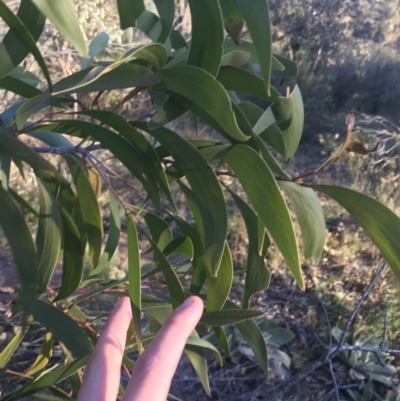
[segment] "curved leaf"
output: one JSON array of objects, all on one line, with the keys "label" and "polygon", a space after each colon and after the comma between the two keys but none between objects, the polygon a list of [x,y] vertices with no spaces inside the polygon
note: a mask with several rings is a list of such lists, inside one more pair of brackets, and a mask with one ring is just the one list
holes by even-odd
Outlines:
[{"label": "curved leaf", "polygon": [[38,296],[44,292],[52,277],[60,253],[62,233],[61,220],[55,198],[44,180],[38,176],[37,180],[39,191],[39,203],[40,207],[39,216],[39,224],[37,232],[36,243],[38,251],[39,266],[38,267],[38,275],[39,279]]},{"label": "curved leaf", "polygon": [[264,259],[265,253],[264,255],[265,249],[263,249],[265,233],[264,226],[260,230],[260,221],[258,217],[254,212],[238,195],[228,188],[227,188],[241,212],[247,229],[249,246],[248,247],[248,255],[247,260],[245,285],[242,303],[244,309],[249,308],[250,300],[253,295],[258,292],[267,289],[269,286],[271,275],[269,270],[265,264]]},{"label": "curved leaf", "polygon": [[81,69],[86,69],[94,59],[96,57],[105,50],[108,44],[109,38],[109,34],[105,32],[101,32],[95,36],[92,40],[89,45],[89,54],[88,52],[89,57],[88,58],[84,58],[81,63]]},{"label": "curved leaf", "polygon": [[100,208],[96,195],[93,190],[82,162],[76,157],[72,155],[63,155],[70,169],[75,185],[77,193],[77,197],[88,237],[89,253],[89,262],[92,268],[94,268],[98,265],[101,252],[103,232],[103,225]]},{"label": "curved leaf", "polygon": [[174,21],[175,15],[175,5],[174,0],[154,0],[158,13],[160,17],[161,27],[161,31],[156,41],[160,43],[165,43],[170,35],[173,28]]},{"label": "curved leaf", "polygon": [[260,65],[264,81],[264,85],[266,90],[267,95],[270,95],[270,84],[272,61],[272,42],[270,20],[267,1],[263,0],[252,0],[251,4],[246,0],[236,0],[240,10],[246,22],[247,27],[250,33],[254,46],[256,50]]},{"label": "curved leaf", "polygon": [[207,278],[207,296],[206,300],[207,304],[207,312],[218,311],[222,309],[229,294],[232,286],[233,274],[233,265],[231,253],[226,241],[220,265],[218,271],[218,275],[213,277],[212,275],[208,273]]},{"label": "curved leaf", "polygon": [[[11,29],[6,34],[0,44],[0,58],[2,61],[0,64],[0,78],[2,78],[8,74],[22,62],[29,53],[29,49],[25,47]],[[18,10],[17,15],[20,20],[25,26],[31,34],[34,41],[36,42],[39,38],[43,30],[45,23],[45,18],[30,0],[21,0],[20,6]]]},{"label": "curved leaf", "polygon": [[232,66],[225,66],[221,67],[217,76],[217,80],[224,86],[226,90],[231,90],[237,92],[245,93],[272,101],[275,101],[281,95],[274,88],[270,87],[271,95],[267,94],[263,80],[257,75],[252,73],[245,69]]},{"label": "curved leaf", "polygon": [[283,66],[282,70],[276,69],[275,70],[273,65],[273,75],[276,76],[291,77],[295,77],[297,74],[297,63],[285,57],[278,55],[274,55],[273,57]]},{"label": "curved leaf", "polygon": [[193,266],[193,271],[191,284],[190,289],[190,294],[199,294],[203,287],[206,281],[207,264],[205,258],[204,249],[200,235],[198,230],[193,226],[184,220],[173,214],[168,215],[173,219],[184,234],[188,236],[191,240],[193,244],[194,252],[192,264]]},{"label": "curved leaf", "polygon": [[54,89],[53,96],[57,95],[66,94],[88,92],[95,92],[120,89],[124,89],[132,87],[151,87],[157,85],[160,81],[156,74],[150,70],[137,64],[124,63],[112,68],[102,67],[96,67],[79,71],[61,80],[54,85]]},{"label": "curved leaf", "polygon": [[240,181],[255,210],[277,245],[300,288],[304,290],[304,284],[301,272],[298,249],[292,221],[289,214],[285,201],[283,199],[278,186],[268,166],[261,158],[257,152],[250,148],[244,145],[236,145],[228,154],[225,158],[225,160],[233,170]]},{"label": "curved leaf", "polygon": [[281,189],[289,196],[298,220],[302,235],[304,251],[304,257],[307,259],[312,258],[315,264],[318,264],[321,258],[325,242],[325,220],[320,202],[318,197],[312,189],[301,186],[293,182],[285,181],[279,181],[278,183]]},{"label": "curved leaf", "polygon": [[[0,2],[0,16],[3,20],[10,28],[12,32],[29,52],[32,54],[39,65],[45,77],[50,89],[52,85],[50,76],[46,65],[42,55],[36,44],[36,40],[20,18],[11,11],[4,2]],[[19,45],[17,43],[13,43],[13,46]]]},{"label": "curved leaf", "polygon": [[271,105],[271,109],[275,118],[276,122],[282,133],[282,136],[285,147],[285,161],[290,160],[294,155],[300,142],[304,124],[304,109],[302,97],[297,85],[289,97],[280,97]]},{"label": "curved leaf", "polygon": [[73,353],[76,358],[81,358],[85,356],[93,350],[93,347],[90,341],[84,332],[72,318],[57,308],[45,302],[38,300],[35,305],[33,313],[34,319],[39,322],[55,335],[55,337],[60,341]]},{"label": "curved leaf", "polygon": [[127,215],[128,233],[128,266],[129,288],[129,295],[131,302],[132,308],[133,324],[137,343],[140,354],[143,351],[141,342],[142,338],[141,323],[141,272],[140,257],[139,244],[136,227],[135,223],[132,216]]},{"label": "curved leaf", "polygon": [[130,205],[130,208],[136,212],[138,217],[139,216],[143,217],[150,231],[151,236],[153,240],[162,251],[170,244],[173,238],[172,231],[168,224],[161,218],[150,212],[142,208],[140,208]]},{"label": "curved leaf", "polygon": [[237,45],[240,43],[240,36],[242,32],[244,25],[244,20],[242,15],[239,9],[236,1],[228,0],[219,0],[223,16],[224,24],[226,30]]},{"label": "curved leaf", "polygon": [[187,64],[198,67],[206,71],[215,76],[218,72],[222,55],[222,45],[224,38],[224,30],[221,12],[218,1],[213,0],[188,0],[191,14],[192,28],[192,36],[190,50]]},{"label": "curved leaf", "polygon": [[64,380],[72,375],[87,364],[91,355],[87,355],[84,357],[76,360],[66,365],[59,368],[55,369],[53,367],[43,372],[39,375],[15,391],[8,395],[6,399],[8,401],[25,398],[38,392],[46,389],[52,386],[56,383]]},{"label": "curved leaf", "polygon": [[220,352],[218,350],[214,345],[207,341],[195,336],[191,336],[187,339],[186,344],[189,345],[199,347],[213,351],[214,354],[220,365],[222,367],[223,363]]},{"label": "curved leaf", "polygon": [[76,289],[78,288],[82,277],[84,262],[85,249],[78,229],[71,215],[63,208],[61,210],[61,215],[63,226],[63,270],[61,286],[57,296],[54,301],[62,300],[75,293]]},{"label": "curved leaf", "polygon": [[400,252],[398,243],[400,236],[400,218],[381,203],[363,194],[357,192],[353,190],[341,187],[325,185],[314,185],[310,188],[323,192],[342,205],[364,230],[381,252],[393,271],[398,281],[400,282]]},{"label": "curved leaf", "polygon": [[20,297],[20,301],[22,305],[28,312],[34,301],[38,292],[38,263],[35,246],[28,228],[22,216],[9,195],[1,186],[0,189],[0,225],[7,239],[13,253],[13,257],[16,265],[21,285]]},{"label": "curved leaf", "polygon": [[[199,152],[199,151],[178,135],[164,128],[160,128],[150,132],[172,155],[179,168],[185,175],[192,189],[193,194],[193,198],[200,212],[195,217],[204,248],[206,261],[209,271],[212,275],[216,275],[218,270],[224,247],[227,227],[227,216],[226,207],[221,187],[211,167]],[[207,193],[207,198],[203,195]]]},{"label": "curved leaf", "polygon": [[185,255],[189,257],[190,260],[193,260],[194,254],[193,242],[192,241],[189,236],[181,236],[183,237],[178,237],[174,239],[166,246],[164,250],[164,254],[169,255],[176,253],[180,253]]},{"label": "curved leaf", "polygon": [[22,327],[17,330],[14,336],[11,340],[4,348],[0,353],[0,369],[4,369],[4,368],[10,360],[15,352],[22,341],[29,328],[29,325],[26,325],[26,326],[22,328]]},{"label": "curved leaf", "polygon": [[88,277],[91,278],[97,275],[103,271],[107,267],[115,253],[118,247],[120,237],[121,227],[121,219],[119,211],[118,202],[113,193],[109,190],[109,203],[110,215],[108,233],[107,241],[99,260],[98,266],[92,270]]},{"label": "curved leaf", "polygon": [[230,66],[239,67],[248,62],[251,56],[251,54],[246,52],[237,50],[238,51],[232,51],[225,54],[223,56],[221,60],[221,67],[226,66]]},{"label": "curved leaf", "polygon": [[51,358],[53,354],[54,341],[54,337],[51,332],[47,332],[45,335],[40,353],[32,364],[24,374],[28,376],[32,376],[33,375],[41,370],[46,367]]},{"label": "curved leaf", "polygon": [[[231,137],[240,141],[246,141],[249,137],[240,130],[234,114],[232,110],[231,102],[227,93],[219,82],[213,77],[205,71],[195,67],[189,66],[177,66],[166,69],[159,73],[162,82],[156,87],[172,94],[176,94],[194,103],[219,124]],[[190,109],[190,102],[187,107]]]},{"label": "curved leaf", "polygon": [[281,154],[285,156],[285,145],[284,140],[282,134],[280,130],[276,124],[276,121],[272,111],[271,107],[268,107],[262,114],[254,125],[253,129],[256,135],[258,135],[273,148]]},{"label": "curved leaf", "polygon": [[158,247],[156,243],[149,237],[148,237],[153,249],[155,258],[158,260],[159,264],[163,271],[166,281],[173,309],[175,309],[184,302],[186,298],[184,290],[175,271],[172,267],[163,253]]},{"label": "curved leaf", "polygon": [[[225,38],[223,45],[224,50],[224,54],[227,54],[233,51],[239,51],[249,53],[250,57],[248,61],[248,66],[254,66],[260,64],[257,53],[254,43],[245,40],[241,40],[240,43],[236,43],[230,38]],[[274,72],[273,76],[277,72],[283,72],[285,69],[284,65],[277,59],[282,57],[273,54],[272,59],[272,69]],[[296,63],[292,62],[294,65]],[[288,67],[292,67],[291,65]]]},{"label": "curved leaf", "polygon": [[136,1],[128,0],[117,0],[118,10],[119,15],[120,19],[120,26],[122,30],[126,29],[130,27],[135,27],[136,20],[138,19],[145,9],[145,5],[143,0],[134,0]]},{"label": "curved leaf", "polygon": [[50,0],[31,0],[37,7],[56,27],[63,36],[74,46],[81,56],[86,56],[87,52],[86,44],[82,32],[73,4],[71,0],[56,1]]},{"label": "curved leaf", "polygon": [[153,68],[157,71],[161,70],[164,67],[168,60],[168,53],[166,48],[163,44],[157,43],[152,43],[147,45],[129,50],[123,55],[121,59],[117,59],[114,63],[110,64],[107,68],[114,68],[120,65],[121,63],[131,61],[135,59],[143,60],[147,61],[152,64]]}]

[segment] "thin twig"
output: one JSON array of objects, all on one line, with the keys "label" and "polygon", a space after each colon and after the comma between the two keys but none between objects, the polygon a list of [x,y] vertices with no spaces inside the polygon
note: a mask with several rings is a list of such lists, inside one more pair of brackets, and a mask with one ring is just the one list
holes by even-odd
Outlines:
[{"label": "thin twig", "polygon": [[337,400],[340,401],[339,389],[338,386],[335,374],[333,369],[332,360],[330,360],[329,363],[329,367],[333,382],[334,386],[334,389],[336,397]]},{"label": "thin twig", "polygon": [[47,153],[59,155],[68,154],[74,154],[72,153],[80,154],[84,156],[88,156],[92,151],[103,149],[103,146],[100,144],[93,144],[86,147],[75,146],[65,147],[33,147],[32,149],[39,153]]},{"label": "thin twig", "polygon": [[[345,338],[362,304],[368,296],[376,282],[387,265],[386,260],[379,268],[372,278],[370,283],[367,287],[352,311],[347,321],[342,335],[337,345],[328,347],[326,353],[319,358],[307,365],[290,379],[281,383],[272,395],[271,399],[279,399],[281,394],[285,393],[296,384],[302,381],[312,372],[328,363],[331,370],[332,364],[332,360],[339,354],[344,351],[357,351],[370,352],[377,356],[378,363],[384,363],[379,355],[380,353],[393,354],[400,354],[400,349],[388,349],[381,346],[377,348],[371,347],[351,345],[345,344]],[[335,381],[335,386],[334,393],[338,394],[339,387]],[[387,320],[384,329],[386,334],[386,330]]]},{"label": "thin twig", "polygon": [[329,347],[333,346],[332,345],[332,330],[329,318],[328,312],[324,303],[321,298],[317,295],[316,296],[323,310],[327,326],[329,333]]},{"label": "thin twig", "polygon": [[363,302],[365,301],[381,274],[387,266],[387,262],[385,260],[373,277],[370,283],[358,301],[353,310],[348,320],[347,321],[341,337],[338,344],[339,347],[343,346],[348,332]]},{"label": "thin twig", "polygon": [[389,304],[387,302],[386,304],[385,311],[383,328],[382,339],[379,346],[381,347],[379,348],[384,348],[386,344],[387,329],[388,317]]}]

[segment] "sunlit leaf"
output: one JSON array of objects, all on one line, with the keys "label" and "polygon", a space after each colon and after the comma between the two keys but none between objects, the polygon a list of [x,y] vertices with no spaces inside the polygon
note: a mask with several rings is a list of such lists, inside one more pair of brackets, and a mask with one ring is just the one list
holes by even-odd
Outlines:
[{"label": "sunlit leaf", "polygon": [[239,67],[248,62],[251,56],[251,54],[243,51],[232,51],[225,54],[223,56],[221,60],[221,67],[226,66],[230,66]]},{"label": "sunlit leaf", "polygon": [[304,289],[304,283],[301,272],[298,249],[292,221],[289,214],[285,201],[283,199],[278,186],[268,166],[254,150],[244,145],[236,145],[228,154],[225,159],[240,181],[255,210],[281,252],[288,266],[301,289]]},{"label": "sunlit leaf", "polygon": [[91,355],[85,355],[87,356],[78,359],[73,362],[61,367],[55,369],[53,367],[43,372],[35,378],[31,380],[27,383],[15,391],[8,394],[7,400],[14,400],[29,396],[46,389],[54,385],[54,384],[64,380],[72,375],[80,369],[84,367],[87,363]]},{"label": "sunlit leaf", "polygon": [[50,0],[31,0],[38,8],[56,27],[63,36],[74,46],[81,56],[86,56],[87,52],[86,44],[82,32],[73,4],[71,0],[56,1]]},{"label": "sunlit leaf", "polygon": [[302,97],[297,85],[289,97],[280,97],[271,105],[271,109],[275,118],[276,122],[282,133],[282,137],[285,145],[285,160],[287,161],[291,159],[294,155],[300,142],[303,130],[304,120],[304,109]]},{"label": "sunlit leaf", "polygon": [[307,259],[312,258],[315,264],[318,264],[322,256],[323,249],[325,242],[325,220],[320,202],[318,197],[312,189],[304,187],[292,182],[286,181],[279,181],[278,183],[280,187],[289,197],[298,220],[302,235],[304,251],[304,257]]},{"label": "sunlit leaf", "polygon": [[310,188],[323,192],[342,205],[364,230],[381,252],[393,271],[398,281],[400,281],[400,253],[398,243],[400,236],[400,218],[388,208],[379,202],[365,195],[350,189],[341,187],[325,185],[314,185]]},{"label": "sunlit leaf", "polygon": [[23,373],[28,376],[31,376],[38,372],[47,366],[53,354],[54,341],[54,337],[51,332],[47,332],[45,335],[40,353],[30,367]]},{"label": "sunlit leaf", "polygon": [[4,369],[4,368],[12,357],[20,344],[29,328],[29,325],[24,326],[26,327],[22,327],[17,330],[14,336],[11,340],[4,348],[0,353],[0,369]]}]

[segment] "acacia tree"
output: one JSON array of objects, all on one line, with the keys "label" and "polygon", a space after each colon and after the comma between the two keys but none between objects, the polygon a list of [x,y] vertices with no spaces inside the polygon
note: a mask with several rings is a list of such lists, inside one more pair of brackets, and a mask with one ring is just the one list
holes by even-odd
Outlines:
[{"label": "acacia tree", "polygon": [[[190,337],[185,350],[206,391],[210,393],[204,349],[209,347],[220,360],[219,350],[198,335],[213,329],[223,351],[230,352],[223,325],[234,324],[252,349],[261,367],[268,377],[268,362],[265,341],[253,318],[263,313],[249,308],[252,295],[268,288],[270,276],[265,257],[273,240],[300,289],[305,287],[300,265],[299,247],[286,200],[290,201],[300,227],[304,257],[318,263],[323,251],[325,232],[324,216],[316,191],[321,191],[340,203],[355,219],[381,251],[396,276],[400,280],[399,218],[382,204],[362,194],[343,187],[307,184],[307,178],[330,166],[351,152],[366,153],[360,132],[353,133],[354,117],[350,112],[347,121],[348,130],[342,145],[319,169],[298,177],[292,177],[284,170],[295,154],[302,134],[304,114],[301,94],[297,85],[283,97],[270,83],[272,76],[296,76],[296,65],[290,60],[272,53],[268,8],[265,0],[189,0],[192,22],[191,40],[187,41],[174,27],[175,0],[154,1],[158,15],[145,9],[144,1],[117,0],[121,29],[136,26],[148,36],[153,43],[128,50],[112,61],[102,59],[101,55],[107,44],[107,35],[103,33],[94,38],[87,49],[71,1],[22,0],[17,13],[13,13],[4,2],[0,2],[0,16],[9,28],[0,46],[0,87],[21,96],[23,100],[2,111],[0,118],[0,157],[1,163],[0,224],[12,251],[21,286],[10,313],[21,316],[22,326],[0,354],[0,367],[7,365],[33,321],[46,328],[41,354],[26,374],[35,378],[1,400],[19,399],[46,389],[57,396],[74,397],[79,389],[79,372],[89,358],[97,338],[88,318],[78,306],[78,302],[112,288],[126,289],[132,301],[133,327],[123,363],[129,368],[134,364],[127,355],[146,346],[169,314],[192,293],[204,297],[205,307],[198,331]],[[82,56],[81,70],[53,83],[37,43],[43,30],[46,19],[50,20]],[[249,240],[245,283],[241,308],[228,300],[234,275],[231,252],[227,242],[227,196],[232,197],[245,222]],[[114,111],[84,106],[80,94],[97,93],[96,100],[105,92],[129,88],[125,101],[145,91],[151,96],[155,109],[134,121],[126,120]],[[145,195],[132,205],[125,202],[112,185],[111,178],[121,178],[99,158],[98,153],[106,150],[129,171]],[[121,229],[120,209],[126,213],[128,245],[128,280],[103,281],[101,275],[118,247]],[[171,129],[171,122],[189,112],[216,131],[221,140],[196,139],[187,141]],[[26,164],[34,171],[39,199],[38,209],[32,207],[9,181],[10,167],[13,162],[22,174]],[[146,233],[155,262],[141,269],[137,223],[142,217],[147,225]],[[141,280],[152,276],[165,284],[167,296],[141,294]],[[97,193],[102,184],[108,191],[110,224],[107,236],[103,232],[103,223]],[[55,340],[59,341],[65,353],[66,365],[46,370]],[[39,79],[19,65],[31,54],[40,66],[46,89],[38,89]],[[57,263],[62,263],[62,282],[56,292],[47,290]],[[178,213],[174,199],[184,194],[194,219]],[[242,102],[238,94],[264,99],[270,105],[264,110],[249,101]],[[19,138],[22,133],[44,142],[42,147],[30,147]],[[175,266],[171,263],[171,254],[183,254],[191,263]],[[33,236],[25,214],[34,215],[38,224]],[[75,379],[68,394],[60,383],[72,375]],[[57,166],[49,162],[42,153],[57,154]],[[145,314],[150,323],[148,331],[142,330],[141,323]],[[92,271],[84,273],[84,260],[87,256]],[[246,195],[246,201],[232,189],[240,187]],[[235,181],[235,186],[225,185],[224,175]],[[180,230],[179,236],[172,236],[172,224]],[[76,295],[89,284],[91,289],[82,296]],[[179,189],[171,192],[171,184]]]}]

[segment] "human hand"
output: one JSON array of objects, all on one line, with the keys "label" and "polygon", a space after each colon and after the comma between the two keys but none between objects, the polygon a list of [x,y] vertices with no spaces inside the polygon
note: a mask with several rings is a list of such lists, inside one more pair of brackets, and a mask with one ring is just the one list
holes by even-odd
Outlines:
[{"label": "human hand", "polygon": [[[193,331],[201,316],[203,309],[203,303],[199,297],[191,296],[170,315],[154,339],[137,360],[124,396],[122,401],[166,401],[171,382],[187,339]],[[116,400],[120,381],[120,371],[126,340],[127,332],[132,316],[130,301],[128,297],[123,297],[118,302],[110,315],[103,332],[97,343],[92,356],[85,370],[82,384],[77,401],[109,401]]]}]

